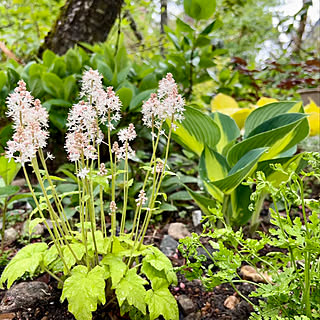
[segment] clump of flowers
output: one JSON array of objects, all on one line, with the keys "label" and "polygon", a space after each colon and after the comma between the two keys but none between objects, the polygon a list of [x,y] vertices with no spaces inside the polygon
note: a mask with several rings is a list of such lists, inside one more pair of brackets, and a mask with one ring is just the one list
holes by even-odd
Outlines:
[{"label": "clump of flowers", "polygon": [[7,144],[6,154],[8,158],[13,158],[16,162],[20,162],[24,166],[25,162],[30,162],[35,157],[38,150],[45,147],[48,136],[48,114],[45,108],[42,107],[40,100],[34,99],[26,89],[26,85],[24,81],[20,80],[17,87],[14,91],[7,99],[7,105],[8,107],[7,116],[12,118],[13,122],[13,127],[15,131],[12,139]]},{"label": "clump of flowers", "polygon": [[[143,240],[153,212],[157,210],[159,190],[164,177],[169,173],[167,163],[171,134],[179,122],[183,120],[184,100],[178,92],[177,86],[171,74],[160,81],[158,92],[142,105],[143,123],[151,129],[153,151],[149,164],[140,169],[145,171],[144,181],[135,201],[133,225],[130,234],[125,231],[130,183],[129,160],[135,157],[135,151],[132,144],[137,136],[134,124],[130,123],[127,128],[120,128],[114,140],[111,134],[121,118],[121,102],[112,87],[103,88],[102,77],[98,71],[90,69],[84,73],[81,84],[80,101],[72,107],[68,115],[65,147],[69,160],[75,165],[75,177],[78,183],[79,204],[76,209],[79,217],[78,231],[74,231],[68,220],[63,207],[62,198],[58,193],[47,169],[46,160],[53,158],[49,153],[45,159],[42,149],[46,146],[48,122],[48,114],[39,101],[34,99],[26,89],[26,85],[22,80],[8,99],[8,115],[13,119],[15,132],[12,140],[8,142],[7,156],[22,164],[30,161],[44,196],[40,202],[34,192],[25,168],[24,172],[40,216],[36,222],[45,224],[50,234],[53,244],[48,258],[46,254],[48,247],[45,243],[27,246],[24,250],[44,250],[37,262],[42,271],[48,272],[63,284],[62,299],[68,298],[69,309],[77,319],[91,319],[91,312],[95,310],[99,302],[104,303],[106,293],[117,296],[118,300],[108,297],[111,302],[121,307],[125,300],[129,308],[134,308],[142,314],[146,314],[146,305],[155,320],[161,313],[166,320],[178,318],[177,303],[166,287],[175,281],[170,261],[156,248],[143,246]],[[151,286],[159,274],[164,286],[159,289],[166,290],[168,297],[160,303],[167,306],[162,311],[156,310],[152,301],[158,289]],[[164,160],[157,158],[157,150],[160,136],[164,134],[163,123],[168,122],[167,143]],[[74,293],[78,291],[79,280],[100,283],[94,289],[85,287],[86,304]],[[10,262],[2,275],[0,283],[8,282],[9,287],[18,276],[14,275],[14,268]],[[56,260],[61,261],[63,276],[62,280],[50,270]],[[100,148],[106,146],[109,152],[109,166],[101,162]],[[133,268],[135,257],[141,257],[143,268],[139,265]],[[111,227],[107,230],[105,210],[110,215]],[[123,291],[128,280],[135,290]],[[48,213],[53,226],[52,232],[45,217]],[[161,259],[163,266],[159,269],[154,259]],[[99,201],[94,197],[97,184],[99,191]],[[24,266],[31,276],[30,270],[37,270],[33,263],[32,268]],[[96,211],[100,211],[100,224],[97,224]],[[120,174],[124,177],[121,185],[117,186]],[[119,190],[123,191],[122,203],[119,198]],[[46,179],[49,184],[49,188],[42,183]],[[140,273],[144,273],[147,278],[141,278]],[[144,285],[151,287],[147,292]],[[104,193],[106,184],[108,192]],[[136,296],[137,290],[140,301]]]}]

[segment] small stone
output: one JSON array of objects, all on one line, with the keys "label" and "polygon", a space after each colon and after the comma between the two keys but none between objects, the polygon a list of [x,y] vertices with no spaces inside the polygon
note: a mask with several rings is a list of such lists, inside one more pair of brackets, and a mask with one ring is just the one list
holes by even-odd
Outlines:
[{"label": "small stone", "polygon": [[196,210],[192,212],[192,218],[193,224],[196,228],[199,224],[200,225],[202,218],[202,211],[200,210]]},{"label": "small stone", "polygon": [[168,234],[173,238],[177,240],[182,239],[186,237],[190,237],[191,235],[187,228],[186,227],[183,223],[175,222],[177,223],[171,223],[169,226],[168,230]]},{"label": "small stone", "polygon": [[9,228],[5,230],[4,239],[6,244],[8,245],[16,241],[18,237],[18,232],[12,227],[10,228]]},{"label": "small stone", "polygon": [[[42,224],[38,224],[33,228],[32,233],[30,236],[41,236],[44,232],[44,228]],[[28,220],[24,222],[22,229],[22,234],[25,235],[29,236],[29,220]]]},{"label": "small stone", "polygon": [[256,269],[251,266],[247,265],[243,266],[242,265],[240,272],[244,280],[248,280],[256,282],[268,283],[272,283],[272,279],[266,272],[262,273],[259,273]]},{"label": "small stone", "polygon": [[0,304],[0,313],[11,312],[15,312],[19,310],[25,310],[28,308],[34,308],[32,307],[37,306],[42,302],[46,302],[50,299],[51,295],[48,285],[42,282],[36,281],[30,282],[22,282],[18,284],[11,287],[6,293]]},{"label": "small stone", "polygon": [[170,257],[176,254],[176,250],[179,244],[178,242],[169,235],[164,235],[164,236],[160,245],[160,249],[166,256]]},{"label": "small stone", "polygon": [[194,312],[192,313],[191,313],[184,318],[184,320],[200,320],[201,318],[201,312]]},{"label": "small stone", "polygon": [[182,309],[183,314],[186,315],[187,315],[195,311],[196,309],[196,307],[194,303],[188,296],[184,295],[181,295],[177,297],[177,300],[180,305]]},{"label": "small stone", "polygon": [[237,297],[233,296],[229,296],[229,298],[228,296],[224,302],[224,306],[229,309],[232,310],[240,303],[240,301]]}]

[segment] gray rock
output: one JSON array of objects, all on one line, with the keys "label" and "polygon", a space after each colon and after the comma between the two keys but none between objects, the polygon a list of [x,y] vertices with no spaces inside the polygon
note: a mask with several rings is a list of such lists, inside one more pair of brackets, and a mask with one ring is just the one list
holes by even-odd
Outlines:
[{"label": "gray rock", "polygon": [[191,235],[187,228],[186,227],[183,223],[175,222],[177,223],[171,223],[169,226],[168,230],[168,234],[173,238],[177,240],[182,239]]},{"label": "gray rock", "polygon": [[196,311],[196,307],[195,303],[187,296],[185,295],[181,295],[177,297],[177,300],[181,307],[182,311],[184,315],[188,315],[193,312]]},{"label": "gray rock", "polygon": [[[44,232],[44,226],[41,224],[39,224],[34,227],[31,235],[35,235],[38,236],[43,234]],[[22,234],[25,235],[29,236],[29,220],[28,220],[24,222],[22,229]]]},{"label": "gray rock", "polygon": [[184,318],[184,320],[200,320],[201,318],[201,312],[199,311],[200,312],[195,312],[191,313]]},{"label": "gray rock", "polygon": [[30,282],[23,282],[13,286],[7,291],[4,297],[1,302],[0,307],[0,313],[15,312],[19,310],[30,308],[37,306],[41,303],[45,302],[47,303],[51,297],[51,293],[48,285],[43,282],[35,281]]},{"label": "gray rock", "polygon": [[17,231],[12,227],[10,228],[9,228],[5,230],[4,239],[6,244],[8,245],[16,241],[19,235]]},{"label": "gray rock", "polygon": [[165,235],[162,240],[161,244],[160,245],[160,249],[165,255],[169,257],[174,255],[176,252],[177,247],[179,244],[177,241],[170,236],[169,235]]}]

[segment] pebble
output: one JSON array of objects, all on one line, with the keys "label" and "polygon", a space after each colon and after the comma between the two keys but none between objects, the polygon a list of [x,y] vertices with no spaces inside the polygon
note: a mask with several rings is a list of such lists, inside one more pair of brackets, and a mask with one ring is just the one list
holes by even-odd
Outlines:
[{"label": "pebble", "polygon": [[178,242],[169,235],[164,235],[160,245],[160,249],[166,256],[170,257],[175,255],[176,254],[176,250],[179,244]]},{"label": "pebble", "polygon": [[188,296],[184,295],[181,295],[177,297],[177,300],[180,305],[182,309],[183,314],[186,315],[187,315],[195,311],[196,309],[196,307],[194,303]]},{"label": "pebble", "polygon": [[0,313],[11,312],[15,312],[19,310],[26,310],[33,307],[38,305],[42,301],[48,301],[51,296],[49,286],[43,282],[35,281],[29,282],[22,282],[12,286],[6,293],[1,302],[0,307]]},{"label": "pebble", "polygon": [[196,210],[192,212],[192,217],[193,225],[196,227],[201,224],[202,216],[202,211],[200,210]]},{"label": "pebble", "polygon": [[251,266],[247,265],[243,266],[242,265],[240,272],[244,280],[248,280],[253,281],[258,283],[259,282],[268,283],[272,283],[272,278],[265,272],[260,274],[256,269]]},{"label": "pebble", "polygon": [[240,303],[240,300],[236,297],[232,295],[232,296],[227,297],[225,301],[224,302],[224,306],[229,309],[232,310]]},{"label": "pebble", "polygon": [[168,232],[169,235],[176,240],[182,239],[186,237],[190,237],[191,235],[187,228],[183,223],[177,222],[176,223],[172,223],[169,225]]},{"label": "pebble", "polygon": [[16,316],[16,314],[14,313],[7,313],[3,314],[0,314],[0,320],[11,320],[15,318]]},{"label": "pebble", "polygon": [[8,245],[16,241],[19,235],[17,231],[12,227],[5,230],[4,238],[7,245]]}]

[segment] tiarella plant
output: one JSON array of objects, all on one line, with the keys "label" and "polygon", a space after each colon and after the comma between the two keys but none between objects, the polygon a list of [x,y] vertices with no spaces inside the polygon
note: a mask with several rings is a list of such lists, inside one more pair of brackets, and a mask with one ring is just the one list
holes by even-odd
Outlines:
[{"label": "tiarella plant", "polygon": [[[79,196],[79,205],[76,209],[79,217],[76,231],[67,219],[62,202],[63,195],[58,193],[55,186],[55,177],[50,175],[45,161],[52,155],[43,152],[48,136],[48,114],[38,99],[34,100],[22,80],[8,99],[8,114],[14,122],[15,133],[12,140],[8,142],[7,156],[21,163],[28,184],[37,207],[33,212],[40,215],[30,222],[30,232],[37,223],[45,224],[50,234],[52,242],[51,247],[44,243],[31,244],[20,250],[7,266],[1,277],[1,284],[7,282],[7,287],[26,273],[31,277],[38,272],[47,272],[59,282],[63,288],[61,300],[68,299],[69,309],[78,320],[86,320],[91,318],[99,303],[112,307],[119,306],[121,314],[128,313],[133,317],[155,319],[161,315],[166,319],[178,319],[177,303],[168,288],[176,279],[170,260],[154,246],[145,246],[143,242],[152,215],[160,206],[160,186],[165,176],[171,174],[167,164],[171,136],[178,122],[183,120],[184,100],[178,92],[176,84],[170,73],[160,81],[158,91],[142,106],[143,122],[151,129],[153,150],[149,164],[140,169],[145,173],[144,181],[137,197],[132,228],[130,232],[126,232],[126,217],[128,209],[128,195],[131,184],[128,163],[135,153],[130,144],[136,137],[135,127],[132,123],[118,131],[118,141],[111,141],[111,134],[120,118],[121,101],[110,86],[105,91],[102,85],[102,75],[91,69],[83,74],[81,93],[82,100],[73,106],[68,117],[68,130],[65,146],[69,159],[75,165],[78,190],[73,192]],[[38,199],[33,190],[26,168],[29,162],[44,194]],[[110,231],[106,225],[106,213],[104,209],[104,190],[111,190],[108,200],[108,213],[111,217]],[[167,140],[164,159],[157,158],[157,153],[160,137]],[[100,152],[105,145],[110,153],[108,165],[101,161]],[[123,190],[123,203],[118,203],[117,194]],[[96,222],[96,211],[100,211],[100,227]],[[47,213],[52,223],[52,231],[46,219]],[[167,132],[163,129],[168,120]],[[102,131],[106,131],[106,143]],[[97,193],[100,199],[94,198]]]},{"label": "tiarella plant", "polygon": [[[252,314],[251,319],[269,320],[274,319],[316,319],[320,318],[319,283],[320,262],[319,258],[320,250],[318,241],[320,233],[320,224],[319,220],[320,204],[319,200],[311,199],[306,199],[304,185],[310,177],[320,180],[320,153],[308,153],[303,155],[304,160],[311,166],[311,170],[302,170],[296,173],[296,163],[286,168],[279,164],[271,165],[273,171],[281,174],[283,178],[281,184],[270,182],[262,171],[257,172],[254,178],[250,178],[246,183],[257,187],[250,199],[254,202],[259,201],[260,194],[266,192],[270,194],[273,202],[273,208],[270,206],[272,227],[269,229],[269,233],[259,232],[259,239],[254,239],[246,237],[241,229],[236,232],[226,223],[220,206],[211,209],[211,214],[201,235],[193,234],[191,238],[182,239],[180,249],[187,262],[182,271],[191,279],[200,278],[209,290],[222,283],[230,283],[242,298],[254,306],[256,313]],[[237,289],[237,284],[251,281],[242,278],[239,269],[243,264],[251,266],[253,270],[258,283],[251,282],[257,289],[251,293],[251,297],[261,297],[259,305],[255,305]],[[213,262],[206,270],[203,262],[208,257]],[[197,248],[202,247],[207,253],[207,257],[203,255],[198,255]],[[212,228],[217,219],[223,224],[223,228]],[[261,251],[267,245],[269,250],[268,254],[262,256]],[[207,240],[212,249],[203,245],[203,237]],[[295,210],[301,210],[301,216],[293,216]],[[284,210],[279,208],[280,203]]]}]

